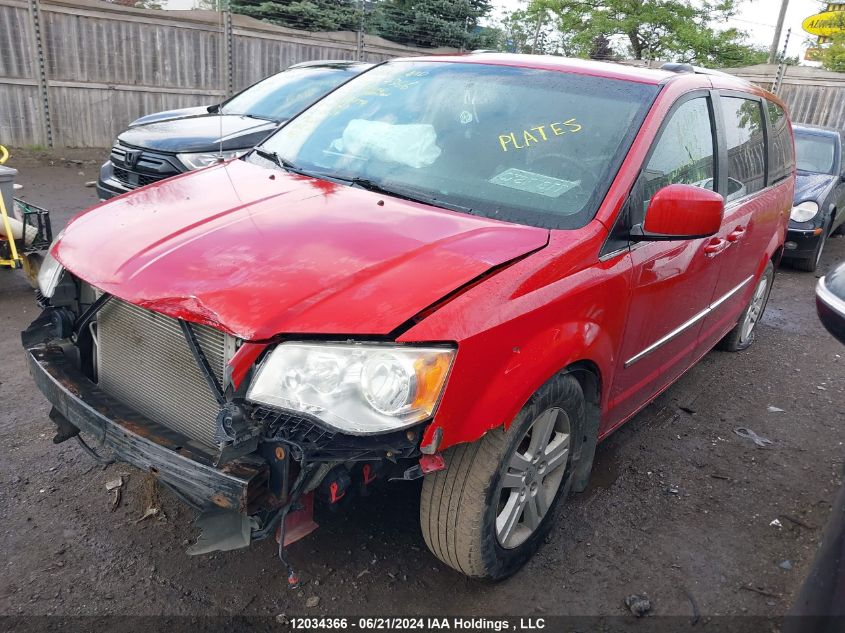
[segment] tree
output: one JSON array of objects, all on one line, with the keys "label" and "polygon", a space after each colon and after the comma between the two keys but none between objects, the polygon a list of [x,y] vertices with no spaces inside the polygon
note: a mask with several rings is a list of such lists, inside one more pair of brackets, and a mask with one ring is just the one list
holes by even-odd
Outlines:
[{"label": "tree", "polygon": [[286,27],[314,31],[358,30],[361,20],[361,14],[355,0],[231,0],[232,11]]},{"label": "tree", "polygon": [[498,22],[496,29],[499,33],[499,40],[494,47],[505,51],[520,53],[529,53],[570,56],[579,54],[571,45],[571,35],[555,28],[553,17],[542,3],[534,2],[524,9],[518,9],[505,14]]},{"label": "tree", "polygon": [[837,72],[845,72],[845,33],[839,33],[831,37],[831,41],[819,53],[816,58],[826,70]]},{"label": "tree", "polygon": [[599,36],[611,41],[622,55],[636,59],[661,59],[715,66],[745,65],[759,63],[759,50],[744,43],[745,34],[735,29],[718,30],[713,28],[716,23],[732,16],[736,11],[736,0],[532,0],[532,4],[539,3],[554,15],[557,29],[564,33],[572,33],[571,44],[579,56],[588,56]]},{"label": "tree", "polygon": [[468,49],[487,47],[494,42],[497,34],[493,31],[481,27],[480,22],[491,11],[491,0],[383,0],[375,4],[367,19],[367,31],[400,43],[419,46],[439,47],[443,46]]}]

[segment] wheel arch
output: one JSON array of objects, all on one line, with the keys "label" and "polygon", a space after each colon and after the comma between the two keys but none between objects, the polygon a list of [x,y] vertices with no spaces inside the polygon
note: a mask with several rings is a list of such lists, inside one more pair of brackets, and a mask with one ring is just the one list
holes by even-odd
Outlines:
[{"label": "wheel arch", "polygon": [[602,380],[599,365],[589,360],[581,360],[569,364],[562,372],[571,375],[580,383],[585,399],[586,423],[581,440],[576,443],[578,450],[578,465],[573,475],[572,490],[577,493],[583,492],[587,488],[597,445],[601,418]]}]

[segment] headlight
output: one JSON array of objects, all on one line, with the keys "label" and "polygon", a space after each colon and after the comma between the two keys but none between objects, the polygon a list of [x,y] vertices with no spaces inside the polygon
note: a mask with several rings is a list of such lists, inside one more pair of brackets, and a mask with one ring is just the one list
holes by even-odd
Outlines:
[{"label": "headlight", "polygon": [[52,245],[45,254],[40,266],[37,277],[39,289],[42,295],[47,298],[51,298],[61,279],[64,269],[60,263],[51,255]]},{"label": "headlight", "polygon": [[237,150],[235,151],[213,152],[191,153],[185,153],[177,154],[177,158],[187,167],[191,170],[202,168],[243,155],[246,150]]},{"label": "headlight", "polygon": [[806,222],[812,220],[818,212],[819,208],[817,203],[812,201],[805,201],[793,207],[790,215],[791,219],[797,222]]},{"label": "headlight", "polygon": [[364,435],[394,431],[414,424],[431,416],[439,401],[456,351],[448,348],[365,344],[282,343],[266,357],[248,391],[247,400],[310,414],[342,432]]}]

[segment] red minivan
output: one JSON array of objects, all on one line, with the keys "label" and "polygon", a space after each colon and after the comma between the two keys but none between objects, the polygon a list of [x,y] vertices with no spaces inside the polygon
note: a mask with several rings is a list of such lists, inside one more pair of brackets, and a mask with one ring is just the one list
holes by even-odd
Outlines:
[{"label": "red minivan", "polygon": [[119,459],[147,471],[200,511],[201,538],[192,553],[237,547],[274,535],[283,547],[313,529],[313,503],[340,505],[384,479],[423,479],[420,513],[423,537],[438,559],[471,577],[502,578],[517,570],[539,546],[569,492],[587,486],[596,444],[640,410],[715,345],[734,352],[751,345],[782,251],[793,197],[794,159],[791,128],[782,103],[771,94],[728,75],[679,65],[659,71],[550,57],[482,53],[388,61],[343,85],[306,110],[245,157],[137,190],[78,215],[55,242],[40,271],[41,315],[22,336],[33,378],[52,404],[58,442],[76,437],[97,459]]}]

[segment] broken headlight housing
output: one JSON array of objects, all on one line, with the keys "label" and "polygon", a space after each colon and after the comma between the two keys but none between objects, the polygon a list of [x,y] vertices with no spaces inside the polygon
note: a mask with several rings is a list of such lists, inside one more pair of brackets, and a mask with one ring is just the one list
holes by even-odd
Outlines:
[{"label": "broken headlight housing", "polygon": [[247,400],[311,415],[341,432],[358,435],[368,435],[394,431],[416,424],[432,415],[441,397],[455,354],[455,348],[343,343],[312,343],[286,342],[277,346],[263,361],[247,393]]},{"label": "broken headlight housing", "polygon": [[[38,271],[37,279],[40,292],[46,298],[51,299],[61,279],[64,272],[64,267],[52,256],[52,244],[45,254]],[[60,236],[55,239],[58,240]]]}]

